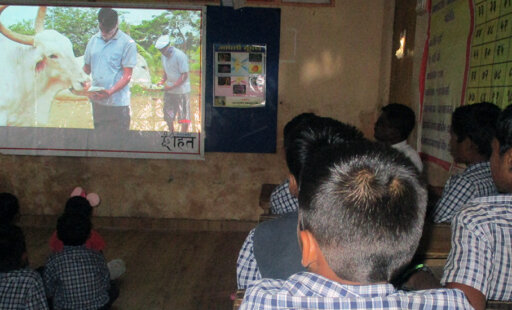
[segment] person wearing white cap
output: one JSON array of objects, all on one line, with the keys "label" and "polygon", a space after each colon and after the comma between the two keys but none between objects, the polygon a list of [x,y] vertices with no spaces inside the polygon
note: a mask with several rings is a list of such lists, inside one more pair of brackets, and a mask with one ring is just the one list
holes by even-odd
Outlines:
[{"label": "person wearing white cap", "polygon": [[129,130],[130,122],[130,103],[131,97],[129,85],[133,69],[136,65],[137,59],[137,50],[135,41],[129,36],[118,28],[118,15],[116,11],[110,8],[103,8],[98,11],[99,32],[92,37],[86,46],[83,71],[92,76],[92,85],[98,91],[90,91],[89,96],[93,107],[94,129],[116,133]]},{"label": "person wearing white cap", "polygon": [[161,57],[164,70],[163,76],[159,84],[164,86],[164,118],[167,123],[170,132],[174,131],[173,124],[177,114],[179,124],[181,124],[180,132],[187,132],[190,122],[190,89],[189,70],[188,57],[184,52],[172,46],[168,35],[162,35],[155,43],[155,48],[159,49],[162,55]]}]

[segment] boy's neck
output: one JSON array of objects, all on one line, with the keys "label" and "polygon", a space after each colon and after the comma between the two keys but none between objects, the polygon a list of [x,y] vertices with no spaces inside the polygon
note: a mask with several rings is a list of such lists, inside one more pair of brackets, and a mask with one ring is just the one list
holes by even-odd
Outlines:
[{"label": "boy's neck", "polygon": [[468,159],[464,164],[467,166],[489,161],[489,159],[485,156],[482,155],[478,153],[473,154],[469,159],[468,157]]}]

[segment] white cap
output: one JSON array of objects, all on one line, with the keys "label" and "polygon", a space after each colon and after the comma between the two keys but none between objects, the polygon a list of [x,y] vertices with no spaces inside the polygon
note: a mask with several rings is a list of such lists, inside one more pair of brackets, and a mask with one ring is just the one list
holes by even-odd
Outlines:
[{"label": "white cap", "polygon": [[169,36],[167,35],[163,35],[158,38],[155,44],[155,48],[160,49],[164,48],[165,47],[170,44]]}]

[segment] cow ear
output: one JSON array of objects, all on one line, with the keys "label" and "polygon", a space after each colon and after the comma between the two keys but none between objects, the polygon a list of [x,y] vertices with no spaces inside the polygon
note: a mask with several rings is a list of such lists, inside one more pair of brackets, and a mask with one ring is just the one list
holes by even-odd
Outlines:
[{"label": "cow ear", "polygon": [[43,70],[46,66],[47,62],[47,59],[44,55],[43,58],[36,63],[35,70],[38,73]]}]

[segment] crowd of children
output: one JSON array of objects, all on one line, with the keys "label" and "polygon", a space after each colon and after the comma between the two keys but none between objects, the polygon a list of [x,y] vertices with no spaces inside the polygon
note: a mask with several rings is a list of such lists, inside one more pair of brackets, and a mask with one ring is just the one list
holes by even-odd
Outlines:
[{"label": "crowd of children", "polygon": [[[67,200],[63,214],[58,219],[55,232],[51,237],[49,243],[51,253],[45,265],[34,270],[29,267],[28,258],[23,231],[15,224],[19,213],[19,204],[16,196],[9,193],[0,193],[0,309],[38,309],[70,309],[99,310],[109,309],[119,295],[119,290],[116,284],[112,279],[112,274],[120,275],[119,268],[109,268],[102,252],[105,246],[105,242],[99,233],[92,229],[91,217],[92,213],[92,207],[90,201],[84,195],[72,196]],[[92,200],[95,204],[100,201]],[[116,265],[121,261],[117,260]]]},{"label": "crowd of children", "polygon": [[[281,216],[274,220],[261,223],[249,233],[240,251],[237,263],[237,286],[246,292],[240,309],[485,309],[487,300],[512,301],[512,113],[512,105],[502,110],[492,103],[483,102],[456,108],[452,115],[450,150],[455,163],[467,165],[463,173],[449,177],[431,213],[427,212],[428,193],[422,173],[423,165],[417,153],[406,142],[414,126],[415,115],[409,107],[393,103],[384,107],[375,125],[375,142],[368,141],[358,129],[330,118],[304,112],[294,118],[284,127],[284,147],[289,176],[271,195],[271,211]],[[67,200],[63,214],[58,219],[55,232],[50,239],[51,253],[46,264],[37,271],[30,269],[23,231],[16,224],[20,207],[15,195],[0,192],[0,309],[109,309],[119,295],[119,289],[113,280],[120,272],[107,263],[103,254],[105,242],[99,233],[91,228],[92,205],[82,190]],[[404,275],[418,247],[425,221],[452,223],[451,249],[442,276],[435,288],[421,290],[404,290],[390,283]]]},{"label": "crowd of children", "polygon": [[[450,150],[454,162],[465,165],[466,169],[460,174],[451,176],[443,188],[427,193],[422,174],[423,165],[417,152],[406,143],[415,123],[414,111],[404,105],[392,103],[384,107],[375,125],[375,142],[367,141],[358,135],[335,142],[326,137],[299,157],[291,151],[295,144],[307,149],[308,144],[292,138],[308,128],[317,116],[310,113],[298,115],[285,126],[284,141],[286,160],[290,173],[290,177],[271,194],[271,213],[281,216],[274,220],[263,222],[250,232],[240,251],[237,264],[238,288],[246,290],[241,309],[396,309],[403,308],[426,309],[485,309],[487,300],[512,301],[512,194],[512,105],[502,111],[492,103],[483,102],[456,108],[452,115]],[[409,265],[419,244],[425,221],[452,223],[452,244],[442,278],[425,290],[402,290],[390,284],[410,273]],[[427,196],[434,197],[433,209],[427,212]]]}]

